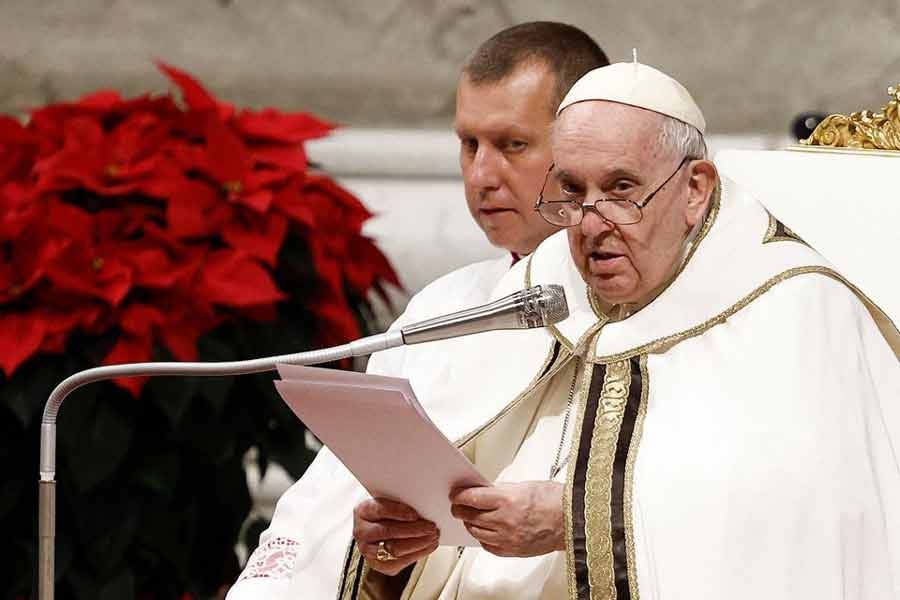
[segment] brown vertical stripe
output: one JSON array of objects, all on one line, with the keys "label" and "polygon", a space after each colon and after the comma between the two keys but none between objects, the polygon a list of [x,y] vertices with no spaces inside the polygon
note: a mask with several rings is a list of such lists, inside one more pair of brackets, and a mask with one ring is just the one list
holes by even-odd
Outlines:
[{"label": "brown vertical stripe", "polygon": [[351,595],[349,600],[357,600],[359,596],[359,591],[365,564],[364,563],[364,558],[361,554],[357,563],[353,587]]},{"label": "brown vertical stripe", "polygon": [[341,600],[344,596],[348,574],[354,553],[356,543],[353,539],[348,547],[345,561],[338,589],[337,599]]},{"label": "brown vertical stripe", "polygon": [[630,590],[626,535],[625,500],[626,491],[625,486],[627,461],[642,397],[642,375],[639,356],[631,359],[631,382],[626,406],[618,437],[613,474],[611,504],[611,529],[613,545],[613,555],[617,600],[632,600]]},{"label": "brown vertical stripe", "polygon": [[595,365],[587,398],[585,402],[584,416],[573,480],[572,503],[573,549],[577,594],[578,600],[590,600],[590,588],[587,559],[584,496],[587,473],[595,422],[594,416],[597,412],[599,399],[605,377],[606,369],[605,365]]}]

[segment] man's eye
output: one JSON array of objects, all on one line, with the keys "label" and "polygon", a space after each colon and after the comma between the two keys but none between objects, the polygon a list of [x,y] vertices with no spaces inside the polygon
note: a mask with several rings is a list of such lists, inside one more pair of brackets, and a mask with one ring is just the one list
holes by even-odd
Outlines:
[{"label": "man's eye", "polygon": [[478,141],[474,138],[464,138],[460,140],[462,148],[467,152],[472,153],[476,152],[478,147]]},{"label": "man's eye", "polygon": [[610,191],[617,194],[624,194],[632,190],[634,186],[632,182],[625,180],[618,180],[613,186]]},{"label": "man's eye", "polygon": [[527,142],[520,140],[510,140],[506,145],[508,151],[515,152],[519,152],[523,150],[527,147]]},{"label": "man's eye", "polygon": [[560,189],[563,195],[567,197],[575,197],[581,195],[581,189],[577,186],[571,184],[565,183],[560,183]]}]

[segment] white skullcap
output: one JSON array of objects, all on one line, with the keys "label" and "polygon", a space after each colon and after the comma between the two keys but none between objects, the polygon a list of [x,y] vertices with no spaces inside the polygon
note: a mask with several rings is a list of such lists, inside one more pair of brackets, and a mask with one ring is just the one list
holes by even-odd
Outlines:
[{"label": "white skullcap", "polygon": [[557,115],[570,105],[585,101],[611,101],[649,110],[671,117],[693,126],[704,134],[706,123],[701,111],[685,87],[671,77],[652,67],[636,62],[620,62],[589,71],[574,84],[561,103],[557,111]]}]

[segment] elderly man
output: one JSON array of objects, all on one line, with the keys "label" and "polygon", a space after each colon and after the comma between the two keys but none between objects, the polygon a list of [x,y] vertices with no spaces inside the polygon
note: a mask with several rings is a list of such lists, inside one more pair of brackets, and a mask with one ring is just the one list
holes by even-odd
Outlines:
[{"label": "elderly man", "polygon": [[[383,501],[378,505],[394,522],[374,529],[357,509],[355,541],[345,567],[341,598],[461,599],[506,598],[638,599],[900,599],[900,334],[882,312],[735,185],[719,179],[714,165],[705,159],[704,117],[682,85],[655,69],[634,62],[596,69],[577,82],[560,106],[553,138],[554,164],[536,208],[551,223],[565,228],[507,274],[496,295],[537,283],[565,286],[571,317],[549,330],[496,332],[474,337],[451,358],[456,372],[447,393],[477,396],[493,407],[503,397],[507,405],[459,440],[460,447],[494,485],[452,491],[453,512],[481,544],[481,548],[434,548],[435,532],[408,507]],[[375,553],[376,540],[388,553]]]},{"label": "elderly man", "polygon": [[[480,45],[463,68],[457,89],[455,128],[460,141],[460,160],[468,209],[491,243],[508,251],[511,255],[470,265],[440,278],[415,295],[393,328],[486,302],[495,286],[519,257],[531,253],[542,240],[559,229],[533,211],[533,202],[551,162],[549,135],[556,107],[574,81],[591,69],[608,64],[605,54],[587,34],[567,24],[535,21],[507,28]],[[350,538],[353,506],[367,495],[327,449],[322,450],[304,476],[280,499],[270,528],[263,535],[242,576],[229,594],[229,600],[273,598],[328,598],[336,596],[347,543]],[[378,353],[371,358],[367,372],[408,378],[434,421],[451,437],[489,413],[491,408],[473,398],[471,403],[442,393],[449,369],[435,366],[440,357],[454,353],[455,339],[439,343]]]}]

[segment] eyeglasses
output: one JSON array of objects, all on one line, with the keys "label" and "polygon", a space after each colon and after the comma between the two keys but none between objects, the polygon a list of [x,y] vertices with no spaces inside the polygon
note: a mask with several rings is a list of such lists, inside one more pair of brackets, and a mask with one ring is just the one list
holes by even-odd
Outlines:
[{"label": "eyeglasses", "polygon": [[636,202],[631,200],[615,198],[600,198],[590,203],[584,203],[574,198],[564,199],[568,195],[575,196],[559,190],[545,198],[545,190],[555,165],[551,165],[548,171],[538,199],[534,207],[547,222],[562,227],[570,227],[580,224],[583,220],[585,209],[592,209],[596,212],[605,220],[615,224],[623,225],[639,223],[642,219],[643,210],[653,198],[680,170],[690,160],[690,156],[685,156],[671,175],[642,201]]}]

